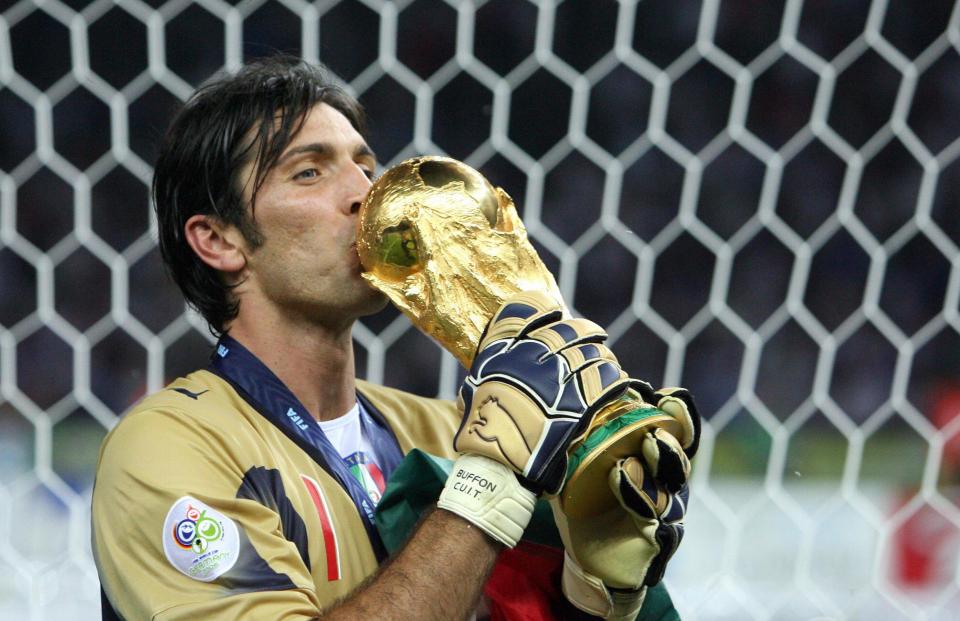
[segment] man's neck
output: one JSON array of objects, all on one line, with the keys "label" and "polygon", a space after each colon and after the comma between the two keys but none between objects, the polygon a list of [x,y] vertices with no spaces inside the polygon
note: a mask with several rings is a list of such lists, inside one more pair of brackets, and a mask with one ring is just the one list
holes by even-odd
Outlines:
[{"label": "man's neck", "polygon": [[240,316],[230,325],[230,334],[255,355],[290,389],[312,416],[318,420],[330,420],[346,414],[356,401],[354,356],[351,332],[352,323],[340,328],[331,328],[313,323],[307,324],[265,320],[261,317],[254,321],[249,317]]}]

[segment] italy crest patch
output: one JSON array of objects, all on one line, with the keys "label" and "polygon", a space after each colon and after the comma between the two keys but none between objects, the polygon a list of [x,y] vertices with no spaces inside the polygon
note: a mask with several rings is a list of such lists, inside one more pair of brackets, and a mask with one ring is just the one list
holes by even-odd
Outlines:
[{"label": "italy crest patch", "polygon": [[226,572],[236,563],[239,551],[239,536],[236,524],[229,518],[193,497],[185,496],[175,502],[166,516],[162,538],[165,554],[168,560],[177,570],[191,578],[205,582],[210,582]]}]

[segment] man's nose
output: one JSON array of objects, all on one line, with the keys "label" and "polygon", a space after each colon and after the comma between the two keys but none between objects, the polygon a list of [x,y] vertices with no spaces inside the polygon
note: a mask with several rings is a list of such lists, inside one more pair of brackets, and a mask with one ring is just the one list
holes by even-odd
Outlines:
[{"label": "man's nose", "polygon": [[367,194],[372,184],[365,171],[357,165],[352,166],[352,172],[350,180],[350,189],[351,193],[349,203],[349,211],[352,216],[358,213],[361,205]]}]

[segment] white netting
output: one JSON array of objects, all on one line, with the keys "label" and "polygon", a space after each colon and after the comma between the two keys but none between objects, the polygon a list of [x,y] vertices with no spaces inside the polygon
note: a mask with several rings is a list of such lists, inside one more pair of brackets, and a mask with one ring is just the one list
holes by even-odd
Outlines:
[{"label": "white netting", "polygon": [[[0,0],[0,574],[0,618],[98,618],[98,587],[89,547],[89,499],[98,443],[117,418],[138,396],[203,363],[208,348],[205,328],[162,275],[147,192],[156,142],[176,104],[212,73],[278,49],[330,64],[369,108],[374,147],[385,166],[418,153],[447,153],[477,167],[516,198],[532,237],[577,311],[606,325],[626,369],[654,384],[690,386],[708,420],[697,465],[687,538],[666,577],[684,619],[953,618],[960,607],[960,395],[960,27],[953,2],[838,0],[521,1],[223,0]],[[454,395],[459,376],[456,363],[389,310],[356,326],[361,376],[428,394]]]}]

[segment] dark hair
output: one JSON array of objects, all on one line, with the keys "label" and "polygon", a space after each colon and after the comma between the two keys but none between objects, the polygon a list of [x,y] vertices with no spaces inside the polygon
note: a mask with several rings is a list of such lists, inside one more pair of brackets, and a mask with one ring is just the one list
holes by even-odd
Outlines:
[{"label": "dark hair", "polygon": [[[159,248],[168,270],[189,304],[202,314],[214,334],[222,333],[225,324],[237,315],[238,303],[220,273],[202,261],[184,239],[184,223],[195,214],[209,214],[237,228],[254,249],[264,242],[254,218],[256,196],[267,175],[301,128],[309,111],[318,103],[326,103],[343,114],[361,135],[365,134],[365,118],[361,105],[334,82],[334,77],[324,68],[289,56],[277,56],[252,62],[233,75],[218,76],[198,89],[173,119],[162,142],[155,168],[152,190],[158,222]],[[242,193],[241,169],[250,161],[255,162],[249,211]]]}]

